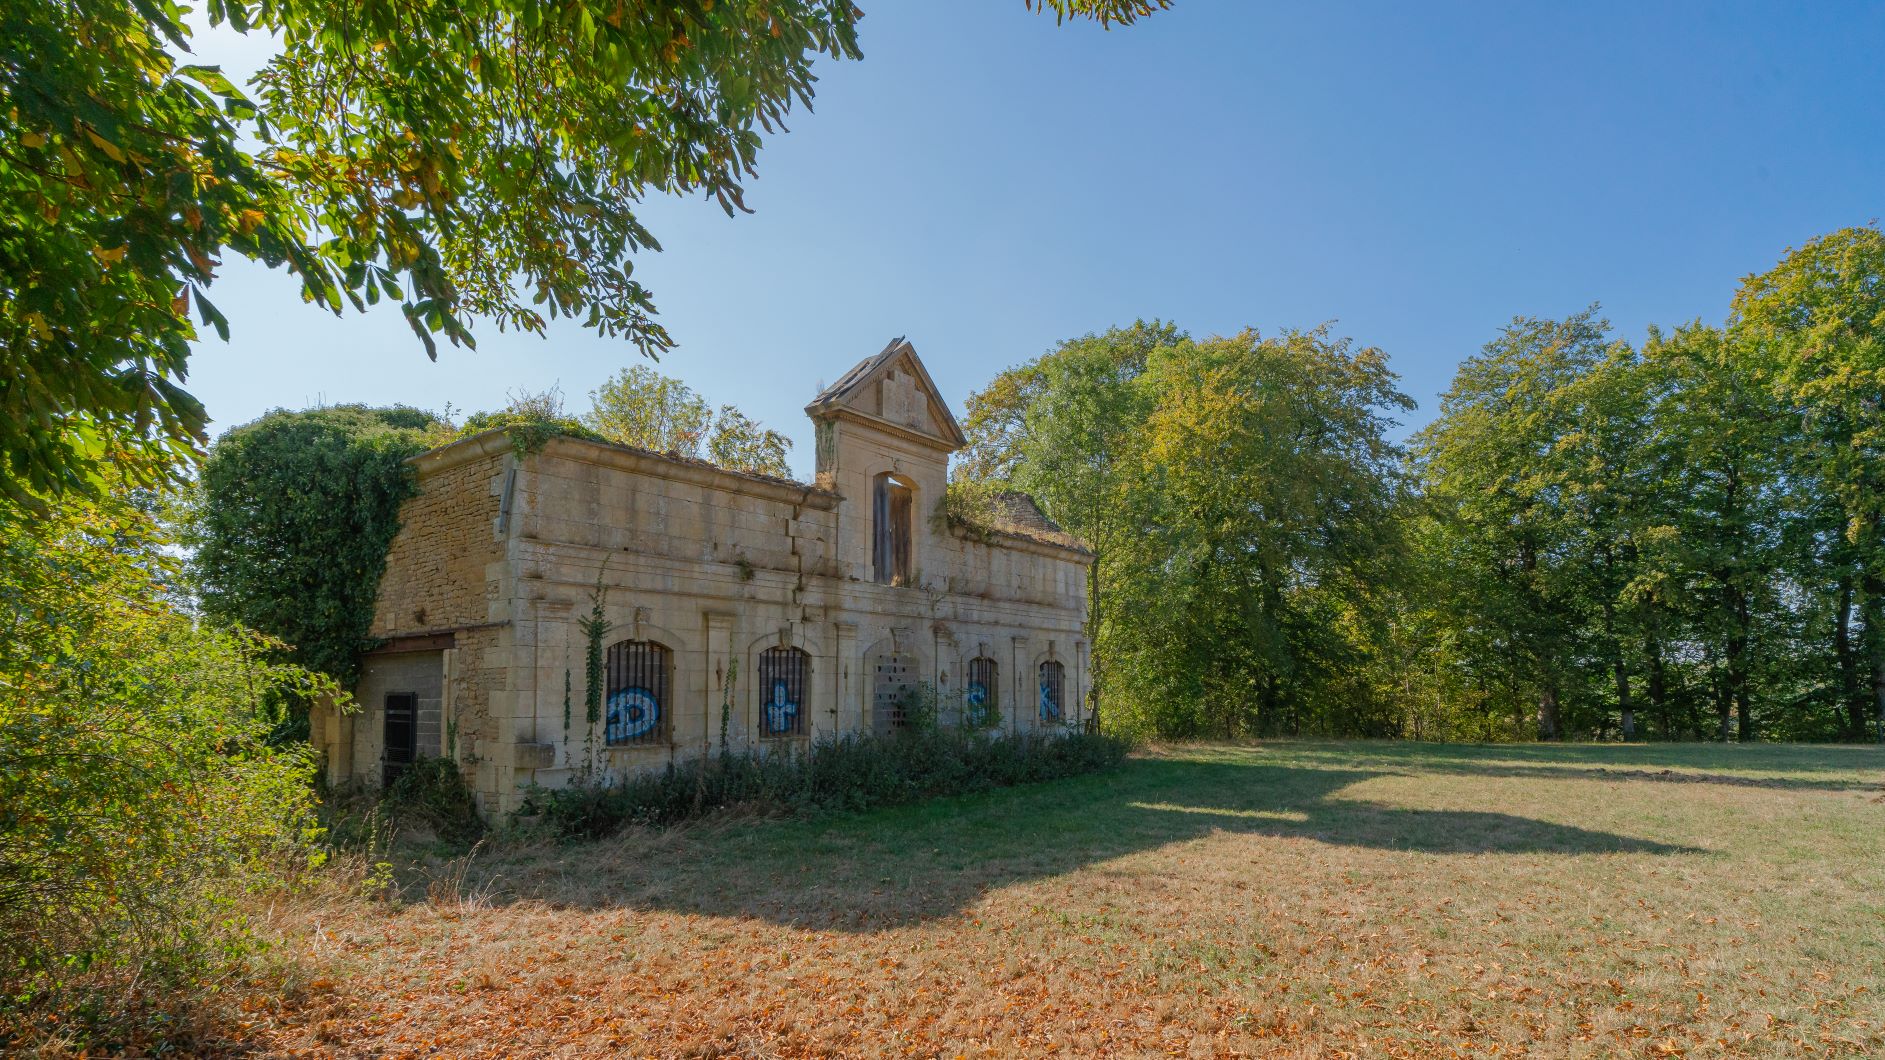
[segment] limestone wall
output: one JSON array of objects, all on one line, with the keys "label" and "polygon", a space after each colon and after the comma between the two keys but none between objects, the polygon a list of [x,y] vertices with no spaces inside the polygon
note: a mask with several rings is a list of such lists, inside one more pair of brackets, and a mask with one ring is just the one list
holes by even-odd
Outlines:
[{"label": "limestone wall", "polygon": [[418,461],[419,493],[401,506],[399,530],[391,546],[376,603],[372,635],[378,637],[431,629],[446,629],[489,621],[503,575],[504,551],[497,524],[511,448],[501,435],[427,454]]},{"label": "limestone wall", "polygon": [[[529,784],[560,785],[589,771],[615,777],[716,750],[724,728],[730,747],[766,751],[800,746],[827,734],[872,730],[880,669],[890,666],[953,695],[962,689],[972,658],[994,660],[1001,726],[1014,729],[1038,727],[1038,666],[1050,657],[1065,667],[1062,725],[1081,721],[1087,684],[1084,553],[1027,541],[965,536],[931,517],[943,490],[946,453],[901,436],[847,425],[834,440],[837,461],[817,487],[741,475],[693,462],[573,439],[553,439],[538,452],[518,457],[502,434],[470,439],[417,459],[422,493],[407,504],[383,582],[373,633],[384,638],[450,637],[434,664],[441,670],[440,725],[454,724],[459,756],[488,812],[509,812]],[[579,626],[601,593],[606,643],[650,640],[669,652],[667,716],[657,742],[612,748],[586,717],[585,637]],[[871,582],[870,487],[879,471],[892,470],[918,486],[914,586]],[[797,647],[808,655],[802,736],[765,736],[758,671],[764,650]],[[380,719],[368,702],[356,718],[319,724],[337,779],[375,780]]]},{"label": "limestone wall", "polygon": [[[871,726],[874,662],[892,654],[908,660],[916,677],[949,692],[960,690],[970,660],[981,653],[999,662],[1005,727],[1037,726],[1035,666],[1050,653],[1066,665],[1065,723],[1077,723],[1085,692],[1084,563],[1064,550],[972,541],[923,518],[916,552],[921,584],[897,588],[869,581],[868,508],[835,491],[762,481],[625,450],[560,439],[521,463],[513,506],[518,535],[517,668],[534,688],[518,686],[515,739],[539,765],[526,779],[545,785],[563,784],[588,769],[618,775],[718,749],[724,705],[728,743],[735,749],[772,749]],[[667,738],[652,746],[605,747],[600,725],[592,732],[584,713],[584,637],[578,625],[596,600],[598,581],[605,589],[606,641],[653,640],[673,653]],[[811,657],[804,708],[808,730],[801,740],[767,737],[761,727],[760,653],[773,646],[801,648]]]},{"label": "limestone wall", "polygon": [[401,507],[401,525],[391,545],[376,602],[371,636],[387,643],[387,650],[367,656],[352,711],[343,714],[325,706],[312,717],[316,745],[323,751],[331,783],[379,784],[383,731],[383,699],[386,692],[413,691],[421,696],[423,715],[419,753],[432,756],[446,754],[446,727],[452,725],[459,760],[474,766],[481,783],[499,784],[511,757],[507,727],[497,724],[493,709],[509,683],[511,571],[506,488],[515,478],[515,458],[508,438],[493,433],[416,457],[418,493]]}]

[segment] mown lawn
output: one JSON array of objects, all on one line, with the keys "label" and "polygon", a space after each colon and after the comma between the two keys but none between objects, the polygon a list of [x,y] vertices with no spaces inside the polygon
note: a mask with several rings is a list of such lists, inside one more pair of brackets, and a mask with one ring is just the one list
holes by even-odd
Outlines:
[{"label": "mown lawn", "polygon": [[245,1035],[265,1049],[326,1054],[765,1056],[846,1055],[1479,1055],[1606,1056],[1885,1055],[1885,752],[1852,747],[1497,747],[1319,742],[1181,748],[1141,755],[1113,774],[841,818],[808,821],[738,820],[587,845],[480,850],[460,881],[443,865],[429,901],[327,904],[288,921],[309,976],[254,1011]]}]

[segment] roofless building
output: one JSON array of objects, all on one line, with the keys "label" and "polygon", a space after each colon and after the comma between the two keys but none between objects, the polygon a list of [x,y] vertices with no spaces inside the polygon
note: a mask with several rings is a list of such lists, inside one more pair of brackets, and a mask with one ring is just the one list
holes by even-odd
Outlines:
[{"label": "roofless building", "polygon": [[[719,750],[724,703],[731,748],[767,752],[839,733],[893,731],[919,683],[936,688],[952,722],[1020,730],[1084,722],[1089,650],[1083,629],[1089,552],[1051,524],[1025,496],[1005,495],[998,529],[957,526],[941,516],[948,460],[966,439],[910,343],[899,338],[849,371],[806,406],[816,428],[816,478],[811,484],[734,472],[697,460],[563,436],[525,453],[502,430],[480,434],[414,457],[420,493],[406,503],[383,577],[355,711],[316,710],[313,733],[333,782],[385,783],[418,757],[450,755],[463,764],[487,812],[514,810],[527,786],[567,784],[587,762],[616,776]],[[586,620],[599,598],[605,622],[601,717],[591,728],[585,710]]]}]

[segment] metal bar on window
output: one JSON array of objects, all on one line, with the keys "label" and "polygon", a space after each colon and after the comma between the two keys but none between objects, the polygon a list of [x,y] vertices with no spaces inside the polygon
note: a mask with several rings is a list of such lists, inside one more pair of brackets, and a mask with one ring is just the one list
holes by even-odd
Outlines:
[{"label": "metal bar on window", "polygon": [[606,660],[605,742],[607,746],[659,745],[666,740],[669,669],[669,652],[665,646],[649,641],[623,641],[609,647]]},{"label": "metal bar on window", "polygon": [[1040,665],[1039,711],[1041,721],[1045,723],[1057,723],[1061,720],[1062,694],[1064,675],[1064,667],[1059,661],[1049,660]]},{"label": "metal bar on window", "polygon": [[995,723],[999,710],[999,693],[998,670],[994,660],[984,656],[971,659],[968,670],[968,682],[964,690],[965,708],[965,723],[971,727],[986,727]]},{"label": "metal bar on window", "polygon": [[804,700],[809,657],[801,648],[774,648],[766,649],[760,656],[758,691],[761,698],[760,724],[763,736],[774,737],[805,735],[806,727]]},{"label": "metal bar on window", "polygon": [[416,761],[417,697],[416,693],[389,693],[384,697],[382,730],[383,742],[382,762],[383,768],[382,784],[390,786]]}]

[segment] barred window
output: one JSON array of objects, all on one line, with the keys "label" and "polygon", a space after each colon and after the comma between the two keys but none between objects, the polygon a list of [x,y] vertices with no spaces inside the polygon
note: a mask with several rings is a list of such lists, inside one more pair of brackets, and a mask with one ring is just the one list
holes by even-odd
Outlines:
[{"label": "barred window", "polygon": [[999,717],[999,687],[997,662],[984,656],[972,659],[968,666],[968,678],[965,690],[965,724],[971,727],[985,727],[995,724]]},{"label": "barred window", "polygon": [[1042,723],[1057,723],[1061,720],[1063,699],[1064,667],[1059,661],[1049,660],[1042,663],[1039,668],[1039,710]]},{"label": "barred window", "polygon": [[386,693],[384,699],[383,725],[382,783],[388,787],[417,761],[417,694],[410,692]]},{"label": "barred window", "polygon": [[806,734],[806,712],[803,705],[809,667],[809,655],[801,649],[773,647],[760,654],[758,688],[761,699],[760,724],[762,735],[770,737],[797,736]]},{"label": "barred window", "polygon": [[660,744],[667,740],[671,657],[668,647],[651,641],[623,641],[610,646],[606,658],[606,746],[626,746]]}]

